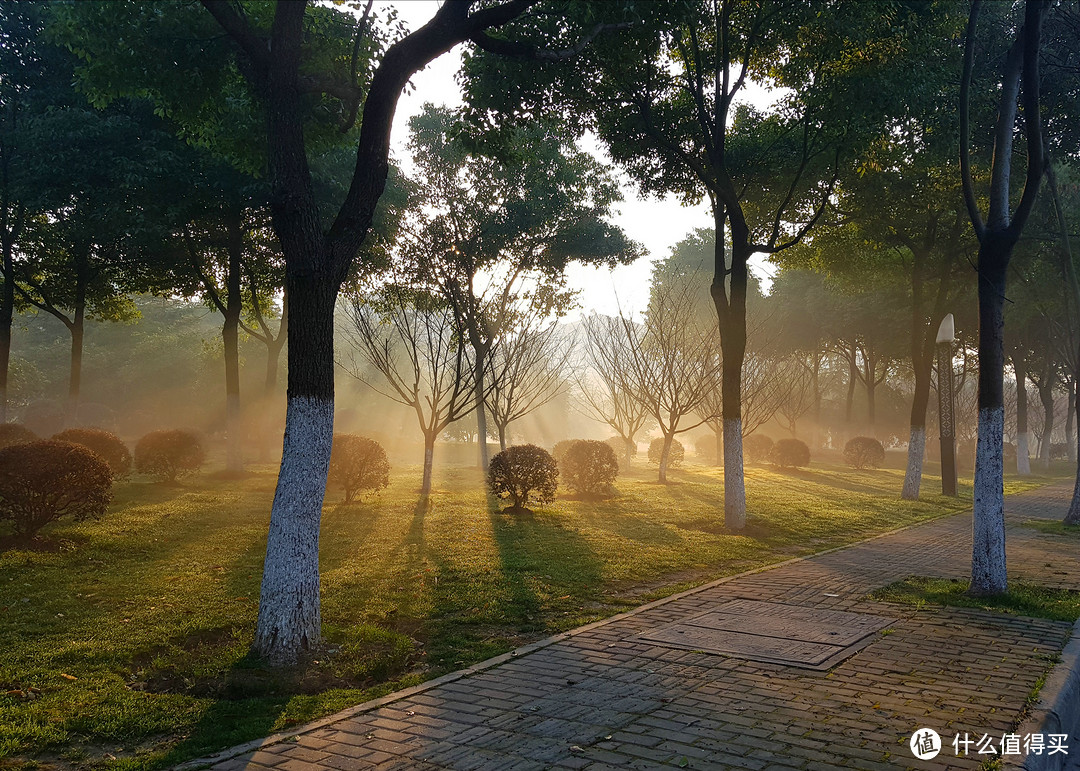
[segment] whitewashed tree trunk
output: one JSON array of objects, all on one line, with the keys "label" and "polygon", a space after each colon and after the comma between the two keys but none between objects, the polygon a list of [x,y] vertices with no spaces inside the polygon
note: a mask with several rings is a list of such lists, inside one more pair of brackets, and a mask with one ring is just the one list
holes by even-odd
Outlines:
[{"label": "whitewashed tree trunk", "polygon": [[1017,433],[1017,473],[1021,475],[1031,475],[1029,452],[1029,433],[1025,431]]},{"label": "whitewashed tree trunk", "polygon": [[725,419],[723,423],[724,445],[723,451],[725,502],[725,527],[734,530],[744,529],[746,522],[746,509],[741,420]]},{"label": "whitewashed tree trunk", "polygon": [[255,647],[272,664],[292,664],[301,650],[311,650],[319,641],[321,618],[320,611],[318,551],[321,514],[333,435],[334,408],[332,399],[309,397],[288,397],[283,453],[277,489],[272,508],[261,590]]},{"label": "whitewashed tree trunk", "polygon": [[978,422],[978,433],[974,487],[972,590],[979,594],[989,595],[1005,593],[1007,586],[1006,561],[1004,527],[1003,446],[1004,408],[980,408]]},{"label": "whitewashed tree trunk", "polygon": [[922,472],[925,453],[926,432],[924,426],[911,426],[909,441],[906,473],[902,491],[902,498],[906,500],[917,500],[920,492]]}]

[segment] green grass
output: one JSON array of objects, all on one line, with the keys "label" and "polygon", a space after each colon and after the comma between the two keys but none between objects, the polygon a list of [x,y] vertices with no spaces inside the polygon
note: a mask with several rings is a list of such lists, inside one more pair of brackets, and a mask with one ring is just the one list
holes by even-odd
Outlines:
[{"label": "green grass", "polygon": [[[750,523],[739,535],[724,531],[720,472],[695,466],[671,473],[672,484],[659,485],[644,465],[618,483],[617,495],[606,501],[559,500],[530,515],[509,515],[490,505],[475,470],[437,467],[436,490],[426,508],[417,505],[418,468],[397,469],[387,490],[365,502],[344,506],[333,490],[324,509],[321,557],[325,649],[303,668],[272,673],[247,656],[256,617],[261,565],[275,476],[268,466],[232,482],[207,474],[170,487],[138,481],[119,484],[110,514],[99,521],[58,527],[50,533],[54,550],[0,552],[0,765],[61,758],[66,764],[123,769],[159,768],[326,714],[707,580],[860,539],[970,506],[970,489],[958,500],[928,494],[919,503],[898,500],[903,470],[854,471],[826,466],[787,472],[752,467],[746,472]],[[1010,493],[1046,482],[1038,479],[1007,483]],[[925,479],[924,492],[936,489],[935,479]]]},{"label": "green grass", "polygon": [[1068,525],[1058,520],[1032,519],[1024,522],[1024,526],[1046,534],[1075,537],[1080,536],[1080,525]]},{"label": "green grass", "polygon": [[975,597],[968,594],[969,581],[963,580],[913,576],[882,588],[869,595],[872,599],[918,606],[929,604],[942,606],[975,608],[1000,612],[1014,615],[1074,622],[1080,617],[1080,592],[1012,581],[1006,594],[994,597]]}]

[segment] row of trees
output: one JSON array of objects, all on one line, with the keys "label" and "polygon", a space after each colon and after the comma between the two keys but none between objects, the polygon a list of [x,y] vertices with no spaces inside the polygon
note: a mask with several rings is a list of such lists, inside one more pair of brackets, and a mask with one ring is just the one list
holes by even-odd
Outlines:
[{"label": "row of trees", "polygon": [[[129,108],[162,132],[186,140],[205,179],[218,167],[262,189],[261,206],[235,206],[221,183],[210,186],[212,226],[175,214],[200,197],[159,195],[137,176],[112,183],[132,190],[133,221],[117,227],[127,266],[158,264],[150,253],[220,254],[218,308],[242,316],[243,223],[267,211],[280,251],[288,309],[288,399],[284,450],[268,540],[255,648],[273,661],[290,661],[319,639],[318,534],[333,429],[334,306],[343,286],[390,261],[400,280],[386,303],[414,291],[425,296],[410,306],[447,310],[468,340],[450,366],[472,368],[471,399],[483,435],[494,343],[531,307],[543,319],[566,307],[559,277],[568,260],[609,263],[633,257],[636,249],[604,221],[616,189],[592,160],[573,151],[572,139],[589,130],[613,160],[646,194],[674,193],[689,202],[709,200],[714,218],[710,292],[720,344],[704,357],[719,372],[726,525],[738,531],[747,521],[742,461],[745,373],[753,370],[749,258],[761,252],[780,260],[827,251],[813,233],[826,224],[864,247],[832,254],[850,264],[893,250],[909,263],[911,363],[915,372],[906,496],[918,495],[933,334],[950,296],[952,259],[974,229],[979,311],[979,416],[973,592],[992,593],[1005,589],[1002,469],[1004,374],[1002,312],[1010,257],[1033,207],[1047,158],[1075,157],[1075,73],[1058,66],[1042,99],[1041,58],[1049,70],[1075,46],[1075,4],[1035,1],[966,7],[952,2],[843,3],[733,0],[619,3],[447,0],[427,25],[409,34],[367,5],[352,14],[303,2],[266,3],[201,2],[51,5],[48,32],[80,58],[67,64],[102,113],[79,108],[96,118]],[[426,204],[406,215],[387,217],[390,129],[397,98],[415,71],[466,41],[464,120],[429,111],[427,125],[413,125],[415,146],[431,149],[431,163],[415,182]],[[81,211],[73,194],[47,209],[35,208],[25,187],[5,198],[5,292],[29,302],[34,286],[19,280],[14,264],[33,252],[25,213],[46,230]],[[628,343],[613,354],[638,383],[683,378],[683,362],[633,358],[664,343],[625,318],[612,328]],[[888,371],[863,335],[848,345],[848,364],[871,393]],[[94,258],[114,253],[114,239],[61,239],[77,272]],[[43,24],[31,23],[11,69],[28,78]],[[752,82],[778,89],[777,105],[761,111],[738,100]],[[25,81],[4,95],[4,114],[23,115],[25,96],[49,93]],[[656,403],[654,416],[665,438],[685,427],[669,403]],[[964,192],[963,217],[936,207],[952,184]],[[390,259],[376,237],[401,225],[406,243]],[[962,139],[959,168],[944,159],[954,121]],[[163,207],[169,236],[135,225]],[[1013,156],[1027,171],[1022,195],[1011,195]],[[141,157],[132,167],[139,172],[173,168]],[[984,221],[978,210],[988,181],[990,214]],[[38,4],[16,4],[27,17],[45,13]],[[1050,13],[1056,32],[1043,41],[1043,20]],[[647,317],[670,313],[654,301]],[[337,162],[350,144],[348,171]]]}]

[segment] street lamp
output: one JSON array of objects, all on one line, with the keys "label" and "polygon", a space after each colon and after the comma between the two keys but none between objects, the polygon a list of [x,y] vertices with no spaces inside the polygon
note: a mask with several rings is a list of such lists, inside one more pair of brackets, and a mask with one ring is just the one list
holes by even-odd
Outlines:
[{"label": "street lamp", "polygon": [[953,352],[955,340],[954,321],[952,313],[945,316],[939,327],[936,339],[938,378],[938,413],[939,417],[942,495],[957,496],[957,477],[955,456],[954,409],[954,383]]}]

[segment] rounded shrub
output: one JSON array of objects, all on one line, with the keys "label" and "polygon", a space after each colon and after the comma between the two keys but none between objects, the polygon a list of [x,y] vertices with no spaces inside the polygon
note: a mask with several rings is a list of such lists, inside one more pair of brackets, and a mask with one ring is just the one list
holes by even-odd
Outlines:
[{"label": "rounded shrub", "polygon": [[885,460],[885,449],[881,442],[872,437],[858,436],[849,440],[845,445],[843,452],[843,456],[846,463],[853,468],[857,469],[870,468],[879,468]]},{"label": "rounded shrub", "polygon": [[531,495],[538,503],[547,503],[554,500],[559,474],[558,466],[552,455],[542,448],[530,444],[510,447],[491,458],[487,479],[488,489],[498,498],[509,498],[513,510],[525,510]]},{"label": "rounded shrub", "polygon": [[810,464],[810,451],[808,446],[798,439],[786,438],[778,441],[773,445],[771,456],[771,463],[781,467],[804,467]]},{"label": "rounded shrub", "polygon": [[568,449],[576,442],[581,440],[571,439],[566,440],[562,440],[554,444],[550,453],[557,463],[560,463]]},{"label": "rounded shrub", "polygon": [[577,493],[594,495],[610,492],[611,486],[617,477],[619,465],[615,452],[607,442],[593,440],[574,440],[558,462],[559,473],[566,486]]},{"label": "rounded shrub", "polygon": [[0,448],[0,520],[10,521],[17,538],[31,539],[47,524],[63,517],[79,520],[99,517],[105,513],[111,499],[112,474],[107,463],[86,447],[74,443],[52,440],[40,440]]},{"label": "rounded shrub", "polygon": [[132,456],[125,443],[117,436],[111,432],[98,428],[75,428],[63,431],[55,435],[52,439],[75,443],[88,448],[102,458],[109,466],[115,478],[121,478],[127,475],[130,471],[132,463]]},{"label": "rounded shrub", "polygon": [[[685,452],[683,445],[679,440],[673,439],[671,444],[668,461],[668,468],[672,468],[680,466],[684,460]],[[650,444],[648,451],[648,459],[650,463],[659,464],[663,453],[664,441],[663,436],[653,440]]]},{"label": "rounded shrub", "polygon": [[743,438],[743,452],[744,460],[748,462],[759,463],[764,463],[770,461],[775,442],[765,434],[752,434]]},{"label": "rounded shrub", "polygon": [[630,459],[637,456],[637,447],[636,442],[628,442],[620,436],[609,437],[605,442],[612,448],[620,464],[623,464],[626,460],[628,450]]},{"label": "rounded shrub", "polygon": [[354,494],[359,491],[373,491],[386,488],[389,483],[390,464],[384,449],[376,440],[352,434],[334,434],[328,479],[329,483],[344,489],[346,503],[352,502]]},{"label": "rounded shrub", "polygon": [[161,430],[148,433],[142,437],[136,445],[134,456],[135,469],[140,473],[155,477],[163,481],[175,481],[178,477],[198,471],[205,460],[205,452],[200,439],[196,434],[181,430]]},{"label": "rounded shrub", "polygon": [[38,438],[36,434],[28,428],[18,423],[4,423],[0,425],[0,449],[8,446],[36,441]]}]

